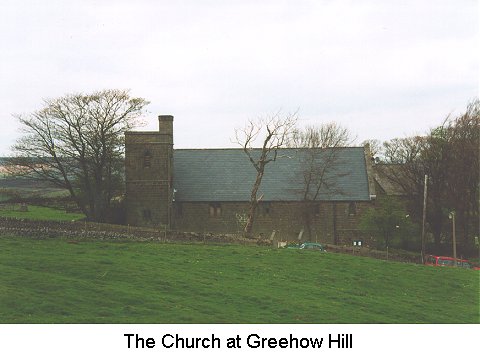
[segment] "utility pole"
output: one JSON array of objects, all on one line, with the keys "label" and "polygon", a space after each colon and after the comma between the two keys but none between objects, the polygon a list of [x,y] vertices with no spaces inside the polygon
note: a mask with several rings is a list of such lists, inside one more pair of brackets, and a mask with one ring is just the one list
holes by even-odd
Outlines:
[{"label": "utility pole", "polygon": [[475,236],[475,245],[477,246],[478,250],[478,256],[480,262],[480,246],[479,237],[477,236]]},{"label": "utility pole", "polygon": [[450,212],[449,217],[452,221],[452,230],[453,248],[453,257],[455,260],[455,266],[457,265],[456,258],[457,260],[456,247],[456,234],[455,215],[455,211],[451,211],[453,212]]},{"label": "utility pole", "polygon": [[422,228],[421,245],[421,249],[422,263],[426,262],[425,261],[425,231],[426,215],[427,197],[427,193],[428,175],[425,175],[424,184],[424,190],[423,211]]}]

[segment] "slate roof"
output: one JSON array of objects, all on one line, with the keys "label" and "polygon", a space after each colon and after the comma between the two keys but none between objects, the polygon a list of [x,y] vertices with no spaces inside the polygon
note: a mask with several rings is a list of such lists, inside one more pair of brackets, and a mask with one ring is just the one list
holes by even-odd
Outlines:
[{"label": "slate roof", "polygon": [[[249,201],[251,191],[256,175],[255,169],[242,149],[174,149],[174,187],[176,191],[175,201],[221,202],[226,201]],[[317,199],[322,200],[345,201],[363,201],[370,200],[367,173],[363,146],[336,149],[335,160],[335,166],[331,167],[327,175],[334,180],[335,188],[324,192]],[[302,199],[304,184],[302,177],[304,167],[305,149],[281,149],[277,160],[266,165],[266,169],[258,195],[263,194],[263,201],[298,201]],[[322,151],[320,157],[327,155],[326,151],[332,151],[327,149]]]},{"label": "slate roof", "polygon": [[402,176],[403,173],[401,167],[404,165],[398,164],[378,164],[374,166],[374,177],[376,181],[386,195],[405,196],[406,194],[405,190],[397,183],[392,179],[398,178],[405,179]]}]

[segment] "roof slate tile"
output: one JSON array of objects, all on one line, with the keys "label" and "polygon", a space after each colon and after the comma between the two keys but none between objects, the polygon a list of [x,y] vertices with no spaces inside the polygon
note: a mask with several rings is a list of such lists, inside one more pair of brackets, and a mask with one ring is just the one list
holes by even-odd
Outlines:
[{"label": "roof slate tile", "polygon": [[[249,201],[251,191],[256,175],[255,169],[242,149],[174,149],[174,186],[176,190],[175,201],[204,201],[208,202],[237,201]],[[365,162],[364,149],[360,147],[343,148],[319,150],[320,154],[319,158],[326,155],[328,151],[335,151],[335,165],[329,168],[326,176],[333,181],[334,187],[329,190],[324,189],[317,200],[347,201],[362,201],[369,200],[368,181]],[[266,165],[265,173],[257,196],[263,195],[263,201],[298,201],[302,199],[304,184],[303,179],[305,155],[306,149],[280,149],[277,160]],[[258,155],[260,150],[252,150]]]}]

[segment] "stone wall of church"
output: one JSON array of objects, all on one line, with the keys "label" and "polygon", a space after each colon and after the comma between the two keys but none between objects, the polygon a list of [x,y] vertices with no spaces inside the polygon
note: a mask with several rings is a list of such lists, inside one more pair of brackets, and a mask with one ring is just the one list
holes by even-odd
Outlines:
[{"label": "stone wall of church", "polygon": [[159,116],[159,132],[125,132],[125,165],[126,187],[126,218],[127,224],[138,226],[170,226],[171,220],[172,188],[173,148],[173,116]]},{"label": "stone wall of church", "polygon": [[[241,233],[245,224],[242,220],[248,212],[248,202],[173,202],[173,116],[162,114],[159,118],[159,132],[125,132],[126,208],[126,221],[130,226],[163,227],[189,232],[216,233],[230,234]],[[303,230],[302,240],[336,244],[347,243],[354,239],[362,238],[358,227],[359,219],[368,207],[372,206],[372,201],[361,202],[314,202],[309,204],[307,210],[303,202],[260,202],[253,230],[254,235],[269,238],[274,230],[276,240],[295,241]],[[370,188],[373,192],[373,181],[368,170]],[[366,160],[369,160],[369,150],[366,146]],[[306,217],[308,213],[310,227],[306,226]]]},{"label": "stone wall of church", "polygon": [[[351,240],[361,238],[361,233],[358,229],[358,221],[367,208],[372,206],[371,202],[365,201],[363,202],[317,202],[309,205],[309,209],[311,229],[311,240],[305,225],[306,210],[305,205],[297,202],[263,202],[259,206],[253,230],[254,235],[268,238],[275,229],[277,240],[290,241],[295,241],[303,229],[302,241],[310,240],[325,243],[349,244]],[[218,203],[190,202],[175,202],[173,206],[173,218],[172,227],[179,230],[195,232],[216,233],[242,233],[242,219],[248,211],[248,202],[222,202]]]}]

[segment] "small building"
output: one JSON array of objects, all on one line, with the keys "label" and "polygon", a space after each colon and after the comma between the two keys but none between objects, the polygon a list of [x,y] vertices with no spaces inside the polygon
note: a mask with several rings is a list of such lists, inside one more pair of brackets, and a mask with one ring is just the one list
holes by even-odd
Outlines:
[{"label": "small building", "polygon": [[[243,149],[173,149],[173,116],[163,114],[159,119],[159,132],[129,132],[125,134],[126,148],[125,152],[126,170],[126,208],[127,222],[132,225],[153,227],[162,226],[181,231],[216,233],[241,233],[244,225],[256,172]],[[330,151],[335,151],[335,164],[324,169],[323,185],[316,197],[311,192],[305,195],[305,152],[312,149],[281,149],[277,160],[268,164],[258,193],[261,197],[253,229],[254,235],[268,237],[275,230],[277,239],[293,241],[300,236],[306,239],[329,243],[349,243],[351,239],[359,237],[358,222],[365,209],[371,206],[375,198],[375,188],[368,146],[317,150],[319,165]]]}]

